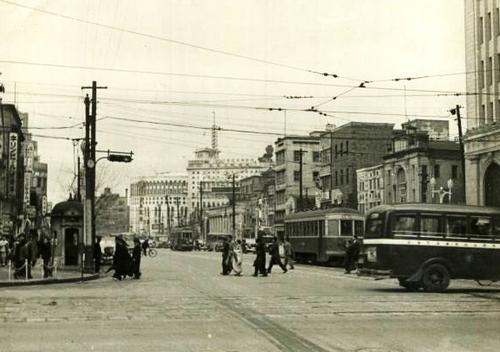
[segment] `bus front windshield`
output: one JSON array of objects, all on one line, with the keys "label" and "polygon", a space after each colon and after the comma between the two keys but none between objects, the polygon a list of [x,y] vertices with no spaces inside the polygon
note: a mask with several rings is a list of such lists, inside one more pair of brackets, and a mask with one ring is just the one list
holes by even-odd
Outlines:
[{"label": "bus front windshield", "polygon": [[377,238],[384,237],[383,232],[384,214],[382,213],[371,213],[366,220],[366,225],[364,237],[367,238]]}]

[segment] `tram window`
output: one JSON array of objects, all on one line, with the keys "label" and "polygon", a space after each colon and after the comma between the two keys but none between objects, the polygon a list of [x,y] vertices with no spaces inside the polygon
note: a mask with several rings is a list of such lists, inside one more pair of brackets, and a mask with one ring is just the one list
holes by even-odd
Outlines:
[{"label": "tram window", "polygon": [[363,226],[363,221],[356,220],[355,222],[354,220],[355,230],[355,234],[361,236],[362,236],[364,231]]},{"label": "tram window", "polygon": [[353,236],[353,221],[351,220],[341,220],[340,223],[341,232],[341,236]]},{"label": "tram window", "polygon": [[338,220],[328,220],[328,234],[327,232],[326,236],[334,237],[339,237]]},{"label": "tram window", "polygon": [[395,214],[392,219],[391,224],[392,222],[392,233],[403,234],[412,234],[415,229],[416,220],[416,216],[412,214]]},{"label": "tram window", "polygon": [[472,236],[483,237],[491,237],[491,227],[492,229],[491,219],[488,217],[471,217],[470,220],[470,233]]},{"label": "tram window", "polygon": [[421,234],[428,235],[438,235],[443,232],[440,225],[440,218],[439,216],[435,216],[422,214],[421,216],[420,223],[420,230]]},{"label": "tram window", "polygon": [[321,238],[324,234],[324,228],[325,224],[324,220],[320,220],[319,222],[318,220],[318,226],[319,232],[318,234]]},{"label": "tram window", "polygon": [[446,220],[446,226],[447,234],[450,235],[466,235],[467,223],[467,219],[464,217],[447,217]]}]

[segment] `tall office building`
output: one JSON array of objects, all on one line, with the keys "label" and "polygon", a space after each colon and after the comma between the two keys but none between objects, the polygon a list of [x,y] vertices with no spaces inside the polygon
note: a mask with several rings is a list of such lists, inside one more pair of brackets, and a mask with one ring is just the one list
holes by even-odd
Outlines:
[{"label": "tall office building", "polygon": [[465,151],[466,199],[467,204],[493,206],[500,206],[500,78],[500,0],[465,0],[465,25],[467,106],[466,123],[467,130],[463,138]]}]

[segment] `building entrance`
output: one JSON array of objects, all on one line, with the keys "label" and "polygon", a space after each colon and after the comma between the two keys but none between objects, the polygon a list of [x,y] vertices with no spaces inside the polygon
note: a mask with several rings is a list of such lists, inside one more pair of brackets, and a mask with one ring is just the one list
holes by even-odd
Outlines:
[{"label": "building entrance", "polygon": [[65,250],[64,254],[65,260],[65,265],[78,265],[78,238],[79,232],[77,228],[66,228],[65,231]]},{"label": "building entrance", "polygon": [[497,163],[492,163],[487,169],[484,178],[484,192],[485,206],[489,206],[500,207],[500,167]]}]

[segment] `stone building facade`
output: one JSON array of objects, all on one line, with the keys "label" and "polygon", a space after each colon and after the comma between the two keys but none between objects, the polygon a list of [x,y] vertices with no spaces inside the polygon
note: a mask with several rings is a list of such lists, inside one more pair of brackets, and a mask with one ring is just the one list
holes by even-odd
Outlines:
[{"label": "stone building facade", "polygon": [[316,192],[321,162],[321,151],[320,136],[321,132],[311,132],[309,136],[286,136],[278,139],[275,143],[275,151],[276,159],[275,174],[276,184],[275,188],[276,196],[276,204],[274,218],[275,235],[282,235],[284,231],[284,218],[289,213],[299,211],[307,206],[309,195],[313,199]]},{"label": "stone building facade", "polygon": [[322,134],[321,139],[322,160],[320,177],[323,195],[321,203],[322,207],[341,205],[358,209],[358,183],[356,170],[377,165],[383,163],[383,158],[390,150],[394,124],[381,123],[350,122]]},{"label": "stone building facade", "polygon": [[130,193],[130,223],[129,230],[136,233],[147,234],[155,236],[168,235],[170,228],[187,224],[188,220],[188,208],[187,204],[188,182],[187,174],[176,174],[164,173],[149,177],[144,177],[136,180],[131,184]]},{"label": "stone building facade", "polygon": [[476,0],[474,1],[464,1],[465,11],[465,23],[466,81],[467,95],[466,124],[467,130],[463,139],[465,154],[465,175],[467,204],[475,205],[500,206],[500,76],[500,0]]}]

